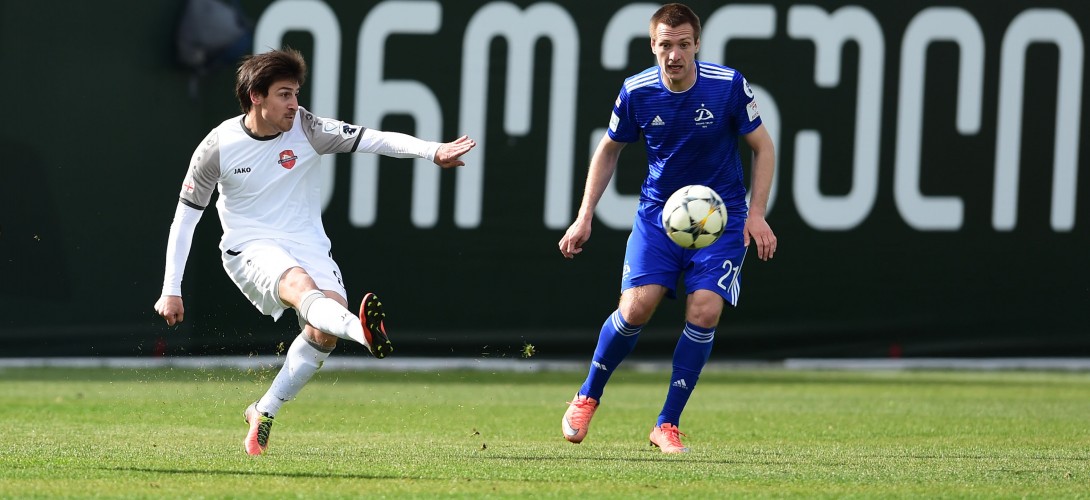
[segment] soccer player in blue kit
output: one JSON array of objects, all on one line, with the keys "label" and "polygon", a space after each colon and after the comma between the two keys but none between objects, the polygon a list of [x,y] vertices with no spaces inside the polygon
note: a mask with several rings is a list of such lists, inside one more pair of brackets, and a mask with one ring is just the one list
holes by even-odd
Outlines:
[{"label": "soccer player in blue kit", "polygon": [[[743,259],[752,240],[760,260],[772,259],[778,242],[765,217],[774,168],[774,146],[758,112],[753,93],[742,74],[732,68],[695,60],[700,44],[700,20],[687,5],[673,3],[662,6],[650,19],[650,42],[658,64],[625,80],[615,103],[607,133],[601,140],[591,160],[583,197],[577,217],[558,244],[563,257],[573,258],[589,239],[596,205],[614,173],[621,150],[628,143],[644,138],[648,161],[648,174],[642,186],[638,209],[627,245],[618,307],[603,324],[587,378],[571,402],[562,420],[563,436],[572,443],[582,443],[610,376],[635,346],[640,332],[664,296],[675,297],[675,286],[682,273],[687,297],[684,328],[673,355],[673,371],[662,410],[648,439],[664,453],[686,453],[678,427],[683,410],[710,355],[724,302],[737,306]],[[691,184],[707,185],[721,195],[728,210],[729,220],[724,234],[713,244],[700,250],[686,250],[672,242],[663,230],[661,218],[664,203],[675,190]],[[751,195],[748,207],[737,138],[742,137],[752,150]]]}]

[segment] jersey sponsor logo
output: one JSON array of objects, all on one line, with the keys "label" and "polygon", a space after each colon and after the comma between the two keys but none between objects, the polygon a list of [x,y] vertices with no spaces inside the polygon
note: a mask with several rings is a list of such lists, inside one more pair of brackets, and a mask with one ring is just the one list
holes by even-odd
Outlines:
[{"label": "jersey sponsor logo", "polygon": [[298,158],[292,150],[288,149],[283,151],[279,153],[279,158],[278,163],[286,169],[292,169],[295,165]]},{"label": "jersey sponsor logo", "polygon": [[748,117],[750,122],[754,121],[754,120],[760,116],[757,105],[756,100],[749,102],[746,106]]},{"label": "jersey sponsor logo", "polygon": [[249,173],[252,171],[251,167],[240,167],[235,169],[234,170],[233,174],[238,174]]},{"label": "jersey sponsor logo", "polygon": [[747,80],[743,77],[743,89],[747,97],[751,99],[755,96]]},{"label": "jersey sponsor logo", "polygon": [[664,126],[665,124],[664,120],[659,116],[657,114],[652,121],[650,126]]}]

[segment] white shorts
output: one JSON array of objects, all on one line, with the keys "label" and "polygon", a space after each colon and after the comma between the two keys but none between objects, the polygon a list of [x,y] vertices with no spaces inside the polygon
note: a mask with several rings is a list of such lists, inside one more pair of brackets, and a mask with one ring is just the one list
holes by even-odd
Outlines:
[{"label": "white shorts", "polygon": [[319,289],[337,292],[344,298],[348,298],[341,277],[341,271],[328,250],[320,247],[306,246],[292,241],[264,239],[250,241],[228,250],[222,255],[223,265],[229,277],[259,311],[278,320],[288,306],[280,300],[278,286],[281,278],[290,268],[299,267],[306,271],[315,282]]}]

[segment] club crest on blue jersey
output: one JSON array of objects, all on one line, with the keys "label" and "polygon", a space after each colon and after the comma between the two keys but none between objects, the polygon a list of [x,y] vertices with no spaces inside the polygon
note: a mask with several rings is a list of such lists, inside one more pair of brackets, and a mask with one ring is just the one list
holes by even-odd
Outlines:
[{"label": "club crest on blue jersey", "polygon": [[700,108],[696,109],[695,112],[694,122],[703,128],[707,128],[709,126],[714,124],[714,114],[704,106],[703,102]]}]

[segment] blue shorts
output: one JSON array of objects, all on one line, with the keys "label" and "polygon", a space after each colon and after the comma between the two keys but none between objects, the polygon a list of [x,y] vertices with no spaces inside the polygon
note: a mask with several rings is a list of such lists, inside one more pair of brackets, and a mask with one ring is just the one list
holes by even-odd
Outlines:
[{"label": "blue shorts", "polygon": [[661,222],[662,206],[641,204],[628,240],[622,275],[621,290],[650,284],[660,285],[666,288],[668,298],[676,298],[676,288],[680,277],[684,274],[684,288],[688,294],[699,290],[711,290],[720,295],[726,303],[736,306],[740,293],[742,264],[747,250],[743,243],[743,229],[747,218],[742,215],[729,214],[725,232],[715,243],[702,249],[694,250],[684,249],[675,243],[666,235]]}]

